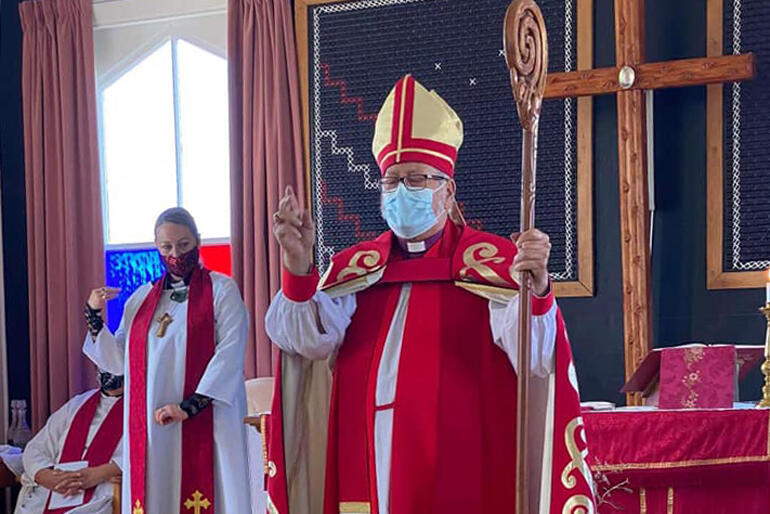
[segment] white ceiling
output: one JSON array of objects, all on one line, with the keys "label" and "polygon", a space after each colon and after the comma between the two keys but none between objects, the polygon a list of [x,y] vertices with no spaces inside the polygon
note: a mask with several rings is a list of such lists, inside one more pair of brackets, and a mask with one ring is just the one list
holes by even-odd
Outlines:
[{"label": "white ceiling", "polygon": [[186,18],[209,14],[226,13],[227,0],[93,0],[94,22],[94,27],[97,31],[102,28],[129,25],[144,22],[164,21],[176,18]]}]

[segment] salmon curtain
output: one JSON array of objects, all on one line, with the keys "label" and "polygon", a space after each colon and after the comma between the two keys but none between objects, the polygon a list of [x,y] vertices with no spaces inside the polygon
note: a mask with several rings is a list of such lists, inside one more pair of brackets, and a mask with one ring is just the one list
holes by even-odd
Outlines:
[{"label": "salmon curtain", "polygon": [[29,293],[31,375],[31,409],[33,429],[40,428],[51,412],[57,409],[72,396],[96,384],[93,369],[82,356],[81,347],[86,330],[82,310],[89,290],[100,285],[104,279],[104,257],[98,146],[91,0],[34,0],[21,3],[19,7],[23,34],[22,71]]},{"label": "salmon curtain", "polygon": [[246,367],[247,377],[272,375],[275,352],[264,330],[264,316],[271,299],[280,287],[280,250],[272,234],[272,214],[276,209],[283,190],[290,184],[303,199],[304,184],[300,112],[300,92],[291,4],[289,0],[228,0],[228,47],[231,159],[233,276],[241,288],[251,321]]}]

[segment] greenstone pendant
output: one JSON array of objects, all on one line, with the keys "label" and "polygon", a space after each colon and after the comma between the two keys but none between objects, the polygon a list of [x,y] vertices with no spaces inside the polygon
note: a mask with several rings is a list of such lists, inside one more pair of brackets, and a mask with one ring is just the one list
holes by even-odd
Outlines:
[{"label": "greenstone pendant", "polygon": [[182,289],[174,290],[171,294],[170,299],[175,302],[180,303],[184,303],[188,297],[188,293],[189,289],[185,288],[186,289]]}]

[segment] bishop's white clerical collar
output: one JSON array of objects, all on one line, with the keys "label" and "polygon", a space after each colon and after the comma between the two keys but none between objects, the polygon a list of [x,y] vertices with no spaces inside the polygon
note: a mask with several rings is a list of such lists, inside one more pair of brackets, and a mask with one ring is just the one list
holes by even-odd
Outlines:
[{"label": "bishop's white clerical collar", "polygon": [[441,239],[443,231],[441,231],[424,240],[418,241],[407,241],[399,238],[397,241],[400,248],[406,257],[411,258],[420,257]]}]

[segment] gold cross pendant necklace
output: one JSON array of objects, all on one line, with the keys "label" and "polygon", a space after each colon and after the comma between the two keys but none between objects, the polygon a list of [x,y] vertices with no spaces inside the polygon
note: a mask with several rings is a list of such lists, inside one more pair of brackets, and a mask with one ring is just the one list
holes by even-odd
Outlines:
[{"label": "gold cross pendant necklace", "polygon": [[159,324],[160,324],[156,332],[156,336],[160,338],[164,337],[166,333],[168,327],[174,320],[166,311],[158,320]]}]

